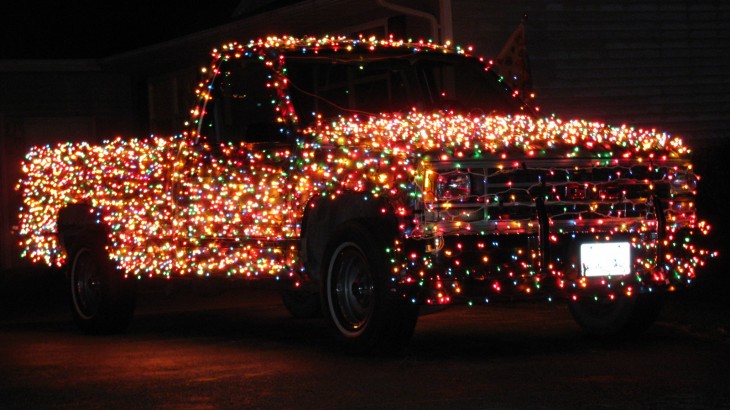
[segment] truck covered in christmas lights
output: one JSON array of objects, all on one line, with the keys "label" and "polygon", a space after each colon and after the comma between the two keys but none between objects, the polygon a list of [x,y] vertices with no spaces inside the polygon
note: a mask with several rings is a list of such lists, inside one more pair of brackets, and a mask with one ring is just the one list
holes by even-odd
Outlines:
[{"label": "truck covered in christmas lights", "polygon": [[663,293],[690,285],[709,254],[697,243],[710,227],[696,216],[695,198],[698,179],[682,141],[663,133],[587,121],[540,117],[470,50],[421,42],[368,39],[279,37],[218,48],[196,91],[198,101],[182,135],[128,140],[118,138],[99,145],[68,143],[33,148],[26,156],[18,188],[23,197],[18,233],[25,257],[54,266],[66,266],[75,322],[86,332],[110,332],[125,329],[133,315],[135,283],[150,277],[273,279],[280,283],[285,306],[297,317],[323,314],[342,343],[357,350],[388,349],[402,345],[412,334],[421,305],[478,304],[504,300],[533,299],[567,301],[577,322],[590,333],[609,334],[642,330],[655,320]]}]

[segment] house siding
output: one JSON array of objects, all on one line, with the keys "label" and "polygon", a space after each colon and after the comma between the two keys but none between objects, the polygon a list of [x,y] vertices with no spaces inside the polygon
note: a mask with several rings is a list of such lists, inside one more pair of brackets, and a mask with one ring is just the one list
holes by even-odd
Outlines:
[{"label": "house siding", "polygon": [[474,44],[488,56],[495,55],[523,14],[527,12],[526,34],[533,81],[539,104],[546,113],[568,118],[580,116],[616,124],[628,123],[642,128],[659,128],[691,140],[730,138],[726,125],[730,109],[730,2],[677,0],[529,1],[501,1],[453,0],[454,14],[454,35],[458,42]]}]

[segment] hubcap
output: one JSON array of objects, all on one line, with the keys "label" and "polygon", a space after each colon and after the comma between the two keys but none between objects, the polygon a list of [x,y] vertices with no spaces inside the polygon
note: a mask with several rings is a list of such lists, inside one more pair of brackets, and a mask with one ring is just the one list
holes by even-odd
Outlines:
[{"label": "hubcap", "polygon": [[343,334],[356,335],[363,331],[373,313],[374,307],[374,287],[372,275],[368,261],[360,247],[352,243],[345,243],[339,247],[331,264],[328,282],[330,311],[337,326]]},{"label": "hubcap", "polygon": [[84,319],[92,319],[98,311],[102,295],[102,286],[100,268],[89,249],[83,248],[77,252],[72,265],[71,278],[72,295],[75,308],[80,317]]}]

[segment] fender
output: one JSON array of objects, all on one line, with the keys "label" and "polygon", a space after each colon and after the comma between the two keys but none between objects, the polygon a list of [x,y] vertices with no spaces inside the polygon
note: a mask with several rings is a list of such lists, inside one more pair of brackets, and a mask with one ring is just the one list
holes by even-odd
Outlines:
[{"label": "fender", "polygon": [[108,235],[108,231],[101,222],[99,212],[90,205],[83,203],[70,204],[59,211],[57,222],[57,233],[60,244],[67,252],[72,249],[74,245],[80,236],[90,234],[104,238]]},{"label": "fender", "polygon": [[349,221],[358,220],[366,220],[378,225],[374,230],[395,238],[397,231],[397,219],[389,199],[382,197],[374,197],[370,194],[359,192],[348,192],[335,197],[321,196],[309,200],[303,216],[301,235],[300,257],[303,263],[307,276],[317,283],[319,279],[322,259],[331,234],[339,226]]}]

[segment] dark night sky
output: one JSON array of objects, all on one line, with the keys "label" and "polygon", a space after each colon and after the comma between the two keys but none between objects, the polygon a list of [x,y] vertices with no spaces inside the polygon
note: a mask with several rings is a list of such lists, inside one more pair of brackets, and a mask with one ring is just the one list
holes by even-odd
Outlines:
[{"label": "dark night sky", "polygon": [[92,58],[103,57],[168,40],[231,21],[231,15],[241,0],[218,0],[214,1],[196,0],[128,0],[119,2],[82,0],[68,2],[35,0],[16,1],[4,7],[0,15],[0,59]]}]

